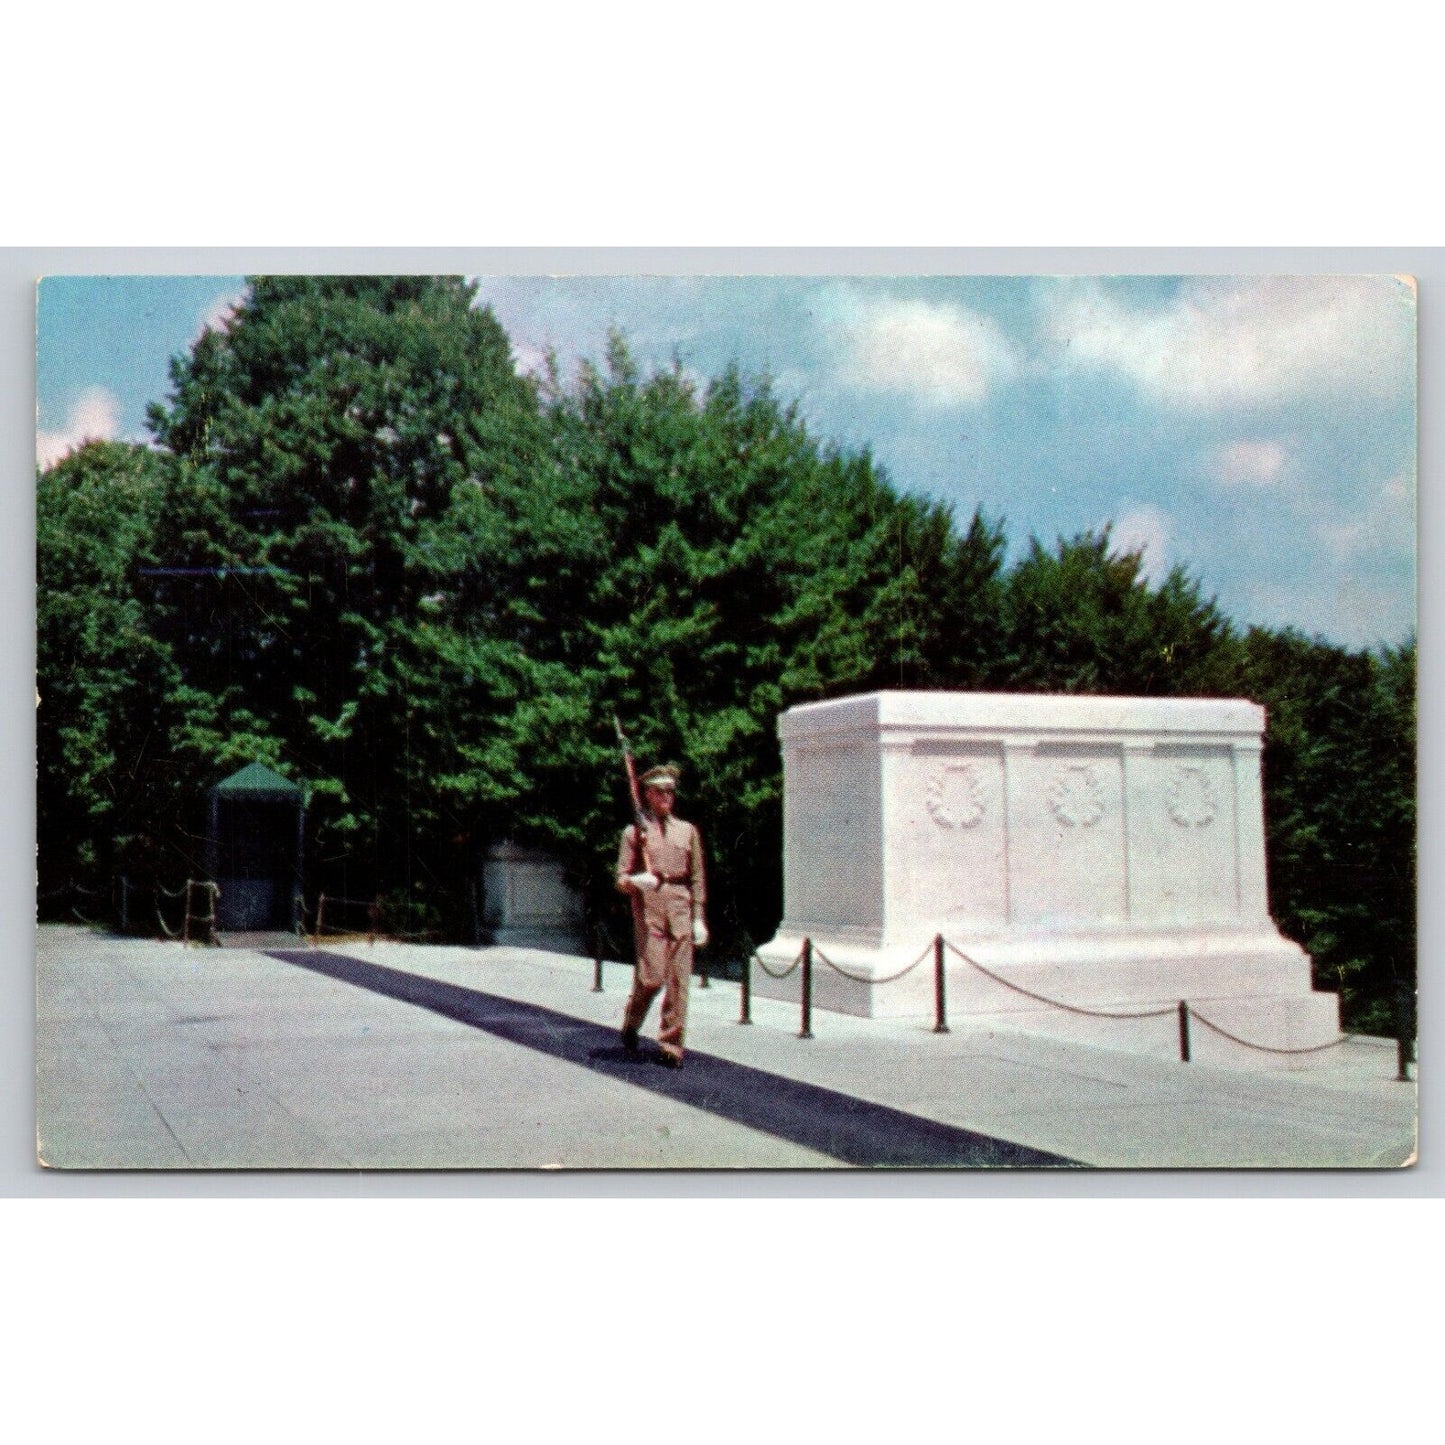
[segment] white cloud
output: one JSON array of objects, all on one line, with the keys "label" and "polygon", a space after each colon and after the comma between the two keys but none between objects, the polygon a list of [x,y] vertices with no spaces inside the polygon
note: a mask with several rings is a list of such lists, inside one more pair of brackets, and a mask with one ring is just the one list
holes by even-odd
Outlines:
[{"label": "white cloud", "polygon": [[65,428],[59,432],[38,431],[36,453],[39,466],[45,470],[87,441],[116,439],[119,429],[119,403],[114,394],[103,388],[93,387],[82,392],[70,408]]},{"label": "white cloud", "polygon": [[208,305],[202,313],[192,340],[197,340],[208,330],[222,331],[226,330],[245,297],[245,291],[234,291],[215,297]]},{"label": "white cloud", "polygon": [[1397,278],[1376,276],[1190,278],[1168,303],[1150,307],[1128,303],[1099,282],[1055,281],[1046,292],[1043,337],[1062,352],[1064,365],[1116,370],[1157,401],[1183,408],[1210,410],[1230,406],[1272,404],[1310,393],[1338,391],[1390,396],[1413,378],[1415,303],[1413,287]]},{"label": "white cloud", "polygon": [[994,320],[959,305],[915,300],[868,298],[855,292],[841,295],[833,317],[826,321],[838,350],[839,373],[845,384],[857,389],[901,393],[935,406],[981,402],[993,386],[1010,378],[1020,369],[1017,352]]},{"label": "white cloud", "polygon": [[1213,479],[1227,486],[1253,486],[1268,487],[1280,481],[1291,459],[1291,450],[1279,439],[1241,440],[1220,448],[1214,456],[1208,469]]},{"label": "white cloud", "polygon": [[1167,547],[1174,529],[1173,520],[1167,512],[1151,503],[1129,507],[1114,520],[1111,535],[1113,554],[1140,553],[1143,575],[1155,586],[1163,581],[1169,570]]}]

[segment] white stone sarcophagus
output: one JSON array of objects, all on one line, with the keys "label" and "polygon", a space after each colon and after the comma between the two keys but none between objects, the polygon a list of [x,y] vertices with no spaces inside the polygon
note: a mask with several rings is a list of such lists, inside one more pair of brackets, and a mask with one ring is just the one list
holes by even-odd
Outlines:
[{"label": "white stone sarcophagus", "polygon": [[[1264,710],[1248,701],[1007,694],[887,692],[794,707],[778,721],[784,761],[784,920],[759,957],[774,973],[792,963],[806,937],[824,954],[814,971],[814,1005],[866,1016],[928,1014],[934,1007],[934,975],[930,960],[891,982],[940,935],[983,969],[948,951],[946,980],[949,1015],[1006,1015],[1012,1026],[1085,1037],[1167,1055],[1179,1047],[1172,1020],[1107,1022],[1049,1007],[1001,985],[982,970],[1052,1000],[1086,1008],[1135,1012],[1184,1000],[1224,1031],[1277,1049],[1309,1047],[1339,1036],[1337,996],[1312,992],[1310,958],[1272,924],[1267,899],[1261,770]],[[1199,1058],[1281,1065],[1280,1055],[1250,1060],[1220,1032],[1197,1026]],[[755,969],[755,989],[764,996],[798,998],[800,970],[779,981]]]}]

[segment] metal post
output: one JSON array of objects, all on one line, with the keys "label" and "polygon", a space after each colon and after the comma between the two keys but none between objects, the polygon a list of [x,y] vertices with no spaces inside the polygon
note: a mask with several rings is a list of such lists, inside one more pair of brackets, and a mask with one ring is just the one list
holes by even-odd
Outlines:
[{"label": "metal post", "polygon": [[1397,1050],[1397,1082],[1410,1082],[1409,1066],[1411,1059],[1410,999],[1408,986],[1402,982],[1397,982],[1395,996],[1395,1015]]},{"label": "metal post", "polygon": [[935,964],[935,988],[936,1022],[933,1031],[937,1034],[946,1034],[950,1032],[946,1020],[945,955],[945,946],[942,934],[937,934],[934,942]]},{"label": "metal post", "polygon": [[182,946],[186,948],[189,944],[191,913],[191,900],[193,881],[187,878],[185,888],[183,905],[184,909],[184,917],[182,935]]},{"label": "metal post", "polygon": [[599,932],[594,928],[591,932],[593,958],[594,956],[594,980],[592,992],[597,993],[603,992],[603,966],[602,949]]},{"label": "metal post", "polygon": [[1188,1006],[1185,1001],[1179,1001],[1178,1006],[1178,1015],[1180,1050],[1181,1061],[1187,1063],[1191,1061],[1190,1041],[1188,1017],[1189,1013]]},{"label": "metal post", "polygon": [[741,1015],[739,1019],[740,1024],[748,1025],[752,1024],[751,1013],[751,986],[752,954],[750,950],[744,955],[741,985]]},{"label": "metal post", "polygon": [[129,888],[127,876],[123,874],[120,877],[120,929],[123,934],[129,932],[128,903],[128,892]]},{"label": "metal post", "polygon": [[705,949],[700,958],[695,947],[694,952],[694,958],[697,963],[697,968],[699,987],[705,989],[710,987],[709,977],[707,967]]},{"label": "metal post", "polygon": [[812,940],[809,938],[804,940],[802,952],[801,1025],[799,1039],[810,1039],[814,1038],[811,1028],[812,985],[812,973],[813,951]]},{"label": "metal post", "polygon": [[304,858],[305,836],[306,794],[304,784],[298,802],[296,848],[294,874],[293,919],[293,930],[304,935],[304,916],[305,862]]},{"label": "metal post", "polygon": [[319,895],[314,938],[315,937],[319,943],[323,930],[324,912],[326,897],[324,892]]}]

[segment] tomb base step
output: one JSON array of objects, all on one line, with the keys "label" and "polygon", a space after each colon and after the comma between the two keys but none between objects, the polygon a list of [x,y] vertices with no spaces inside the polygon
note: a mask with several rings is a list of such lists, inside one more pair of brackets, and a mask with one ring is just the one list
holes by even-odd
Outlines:
[{"label": "tomb base step", "polygon": [[[999,1027],[1169,1057],[1179,1054],[1177,1003],[1182,1000],[1191,1005],[1191,1048],[1196,1059],[1237,1067],[1302,1068],[1328,1060],[1329,1049],[1316,1054],[1263,1053],[1253,1044],[1276,1050],[1312,1049],[1339,1038],[1338,997],[1312,991],[1308,955],[1270,929],[1209,936],[1152,935],[1068,940],[991,939],[959,944],[974,964],[946,950],[945,989],[947,1018],[976,1025],[996,1020]],[[813,1007],[857,1016],[881,1018],[933,1017],[936,1008],[932,949],[865,946],[854,940],[814,937]],[[753,966],[753,989],[760,997],[801,1002],[801,967],[774,978],[797,959],[803,938],[782,933],[758,953],[764,967]],[[1098,1013],[1155,1014],[1152,1018],[1100,1018]]]}]

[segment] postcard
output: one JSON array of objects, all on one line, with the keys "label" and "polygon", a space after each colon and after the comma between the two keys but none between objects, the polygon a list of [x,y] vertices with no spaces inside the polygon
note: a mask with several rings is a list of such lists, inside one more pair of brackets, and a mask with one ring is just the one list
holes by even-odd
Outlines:
[{"label": "postcard", "polygon": [[1416,1161],[1416,284],[1393,275],[54,275],[39,282],[37,348],[37,1151],[54,1169],[664,1170],[1398,1168]]}]

